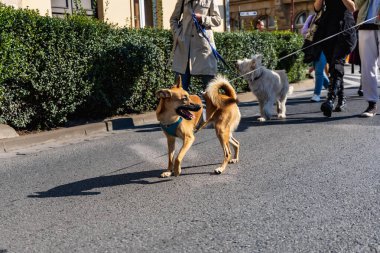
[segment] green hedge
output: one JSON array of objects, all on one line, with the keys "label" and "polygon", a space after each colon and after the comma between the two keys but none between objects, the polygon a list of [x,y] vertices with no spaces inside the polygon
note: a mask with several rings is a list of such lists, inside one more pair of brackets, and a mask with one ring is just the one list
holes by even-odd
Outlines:
[{"label": "green hedge", "polygon": [[[63,19],[44,17],[31,10],[15,10],[10,7],[0,6],[0,122],[7,123],[18,129],[47,129],[66,124],[69,120],[86,117],[99,118],[129,113],[142,112],[155,109],[157,101],[154,95],[157,89],[170,86],[174,81],[169,62],[172,46],[172,36],[170,31],[149,29],[134,30],[125,28],[121,29],[87,17],[73,16]],[[290,81],[295,81],[303,78],[305,67],[302,63],[302,54],[278,62],[279,58],[302,47],[302,38],[298,35],[288,32],[248,32],[246,33],[216,33],[215,38],[218,50],[227,62],[233,67],[236,60],[258,53],[264,54],[264,62],[270,68],[283,68],[287,70]],[[220,65],[219,70],[231,79],[237,76],[237,73]],[[247,90],[247,83],[241,79],[234,82],[239,92]],[[197,94],[200,90],[199,83],[195,80],[191,91]]]}]

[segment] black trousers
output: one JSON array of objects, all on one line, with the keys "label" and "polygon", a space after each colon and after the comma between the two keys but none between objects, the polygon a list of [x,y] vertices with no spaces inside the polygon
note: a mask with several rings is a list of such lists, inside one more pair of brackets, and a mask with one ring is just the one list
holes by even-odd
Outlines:
[{"label": "black trousers", "polygon": [[345,60],[349,53],[350,53],[350,48],[338,37],[335,39],[331,39],[326,41],[323,46],[322,49],[326,57],[327,62],[329,65],[329,70],[330,80],[339,80],[343,81]]}]

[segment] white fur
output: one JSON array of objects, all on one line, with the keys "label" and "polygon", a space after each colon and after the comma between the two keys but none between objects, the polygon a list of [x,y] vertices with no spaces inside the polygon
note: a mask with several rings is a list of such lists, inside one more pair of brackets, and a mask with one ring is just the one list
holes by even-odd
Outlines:
[{"label": "white fur", "polygon": [[261,117],[257,120],[262,121],[270,119],[272,115],[273,105],[275,102],[277,106],[277,118],[286,118],[286,104],[287,96],[293,92],[293,87],[289,85],[288,79],[285,70],[270,70],[262,66],[262,55],[254,55],[251,59],[237,60],[237,66],[241,75],[247,74],[244,77],[248,82],[251,91],[256,96],[259,103]]}]

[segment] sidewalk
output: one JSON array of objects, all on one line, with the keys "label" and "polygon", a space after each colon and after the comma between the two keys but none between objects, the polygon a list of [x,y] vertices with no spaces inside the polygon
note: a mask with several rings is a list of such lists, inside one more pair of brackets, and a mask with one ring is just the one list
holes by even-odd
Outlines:
[{"label": "sidewalk", "polygon": [[[137,126],[141,126],[151,124],[157,124],[155,112],[150,112],[106,120],[102,122],[88,124],[72,127],[59,129],[21,136],[17,136],[9,127],[4,125],[0,125],[0,138],[5,138],[0,140],[0,153],[5,153],[23,148],[29,148],[40,144],[62,140],[81,138],[101,133],[110,132],[116,130],[122,130],[131,129]],[[314,87],[314,79],[307,79],[297,83],[292,83],[295,92],[296,91],[311,89]],[[240,102],[245,102],[256,101],[256,99],[250,91],[245,93],[239,93],[238,98]],[[10,136],[16,136],[16,137],[7,138]]]}]

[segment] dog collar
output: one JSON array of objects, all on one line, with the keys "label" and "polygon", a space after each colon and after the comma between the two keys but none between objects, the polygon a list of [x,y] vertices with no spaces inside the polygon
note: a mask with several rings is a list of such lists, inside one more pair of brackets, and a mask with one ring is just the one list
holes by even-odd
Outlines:
[{"label": "dog collar", "polygon": [[176,132],[176,130],[181,122],[182,122],[183,118],[182,117],[178,117],[180,118],[175,122],[171,124],[165,125],[161,123],[160,124],[161,127],[163,131],[164,131],[168,134],[172,136],[177,137]]},{"label": "dog collar", "polygon": [[263,70],[260,75],[254,78],[254,81],[259,80],[257,79],[261,78],[262,74],[263,76]]}]

